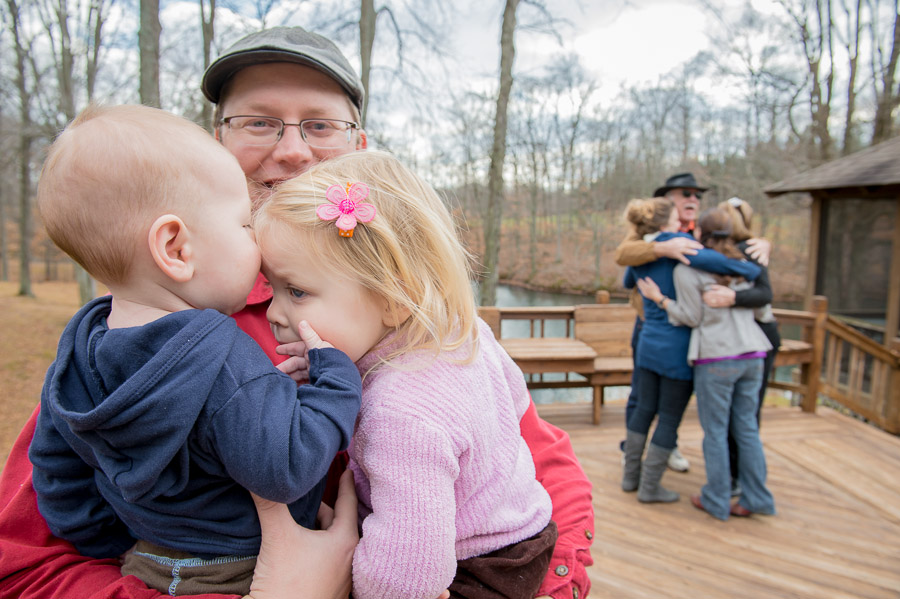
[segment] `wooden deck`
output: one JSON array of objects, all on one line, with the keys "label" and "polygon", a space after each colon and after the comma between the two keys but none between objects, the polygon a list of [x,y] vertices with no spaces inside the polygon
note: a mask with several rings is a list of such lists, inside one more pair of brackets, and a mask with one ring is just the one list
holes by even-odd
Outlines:
[{"label": "wooden deck", "polygon": [[768,484],[776,499],[777,514],[721,522],[692,507],[688,495],[698,492],[704,481],[702,434],[693,399],[680,428],[679,447],[691,463],[690,473],[667,472],[662,483],[683,495],[675,504],[639,504],[634,494],[620,491],[621,465],[618,443],[624,436],[624,402],[608,402],[600,426],[591,425],[590,404],[538,406],[542,416],[568,431],[578,456],[594,486],[595,534],[592,552],[595,564],[590,568],[591,598],[754,599],[781,598],[849,599],[900,598],[900,438],[821,406],[815,414],[788,407],[764,407],[761,434],[768,463]]}]

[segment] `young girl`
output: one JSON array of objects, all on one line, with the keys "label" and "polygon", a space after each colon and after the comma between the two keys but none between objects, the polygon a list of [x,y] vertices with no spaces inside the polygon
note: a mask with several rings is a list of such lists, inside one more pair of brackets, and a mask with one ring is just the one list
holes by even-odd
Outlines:
[{"label": "young girl", "polygon": [[[645,294],[643,302],[644,321],[635,356],[636,378],[638,385],[638,404],[627,423],[622,488],[626,492],[638,491],[638,500],[642,502],[673,502],[679,499],[678,493],[665,488],[659,483],[666,469],[669,455],[677,443],[677,430],[693,390],[693,372],[686,359],[691,329],[672,325],[666,315],[663,302],[650,301]],[[680,226],[677,210],[672,202],[665,198],[633,199],[626,209],[625,218],[646,241],[665,241],[676,236],[690,236],[677,232]],[[663,258],[626,270],[625,287],[632,287],[639,278],[654,281],[662,293],[675,298],[673,272],[678,261],[670,258]],[[692,266],[722,274],[737,274],[753,280],[759,273],[758,267],[738,260],[729,260],[715,251],[704,249],[690,259]],[[656,416],[658,421],[645,456],[642,462],[649,429]]]},{"label": "young girl", "polygon": [[[688,358],[694,369],[698,411],[704,434],[703,447],[707,480],[700,495],[692,496],[693,505],[724,521],[731,515],[747,516],[752,513],[775,514],[774,499],[765,485],[766,465],[756,418],[759,388],[762,383],[763,360],[771,345],[755,321],[753,310],[746,308],[711,308],[702,302],[703,290],[718,281],[713,275],[679,265],[673,274],[678,301],[667,299],[652,280],[638,281],[643,296],[663,306],[673,324],[692,327]],[[701,244],[732,258],[744,257],[731,240],[731,223],[727,212],[715,209],[704,212],[698,222]],[[728,442],[729,430],[733,434],[739,450],[739,480],[742,490],[740,502],[730,506],[730,476]],[[731,285],[737,289],[749,286],[746,282],[731,281]]]},{"label": "young girl", "polygon": [[549,497],[537,481],[530,453],[518,430],[529,398],[522,373],[495,340],[488,326],[477,318],[466,252],[459,241],[450,214],[434,190],[389,155],[368,151],[326,161],[283,185],[257,213],[254,225],[263,258],[263,270],[275,294],[267,315],[279,344],[299,341],[301,329],[311,326],[321,337],[353,358],[364,376],[363,404],[349,452],[360,502],[363,536],[353,559],[353,585],[355,597],[436,597],[446,588],[459,597],[533,597],[544,575],[556,537]]}]

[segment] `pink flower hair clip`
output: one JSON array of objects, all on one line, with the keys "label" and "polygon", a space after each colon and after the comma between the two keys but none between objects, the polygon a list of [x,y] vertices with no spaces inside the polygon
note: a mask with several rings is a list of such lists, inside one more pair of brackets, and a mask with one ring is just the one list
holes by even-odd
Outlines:
[{"label": "pink flower hair clip", "polygon": [[322,220],[328,221],[337,219],[336,224],[340,236],[349,238],[353,236],[353,232],[358,222],[368,223],[375,217],[376,211],[374,205],[362,201],[369,196],[369,189],[367,185],[360,182],[349,184],[345,188],[338,185],[331,185],[326,191],[326,197],[330,203],[318,205],[316,212],[318,217]]}]

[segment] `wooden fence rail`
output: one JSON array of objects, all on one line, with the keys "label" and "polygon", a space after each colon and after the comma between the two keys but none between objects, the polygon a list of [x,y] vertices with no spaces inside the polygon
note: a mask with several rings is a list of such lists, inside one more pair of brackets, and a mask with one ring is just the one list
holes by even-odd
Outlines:
[{"label": "wooden fence rail", "polygon": [[[881,345],[827,313],[827,299],[816,295],[809,310],[774,309],[774,313],[782,331],[783,342],[775,363],[776,367],[793,367],[796,373],[790,380],[772,380],[769,387],[791,391],[800,397],[800,406],[805,411],[814,412],[820,396],[826,397],[891,433],[900,434],[900,352]],[[627,385],[630,371],[630,325],[635,317],[633,311],[604,309],[600,318],[582,316],[581,320],[590,321],[590,336],[582,334],[587,328],[577,315],[598,312],[587,308],[608,302],[608,296],[598,295],[598,304],[548,307],[480,308],[480,314],[491,326],[494,333],[503,342],[503,321],[529,321],[527,338],[544,339],[548,337],[548,321],[563,321],[562,333],[556,332],[551,339],[571,339],[573,344],[583,342],[591,346],[596,353],[594,373],[585,372],[581,365],[578,370],[566,370],[567,361],[547,355],[545,364],[531,351],[523,351],[518,342],[510,342],[511,355],[520,354],[530,388],[567,387],[594,387],[594,422],[599,423],[604,386]],[[562,379],[547,380],[543,375],[552,372],[564,374]],[[557,347],[551,343],[542,342],[534,347]],[[570,351],[570,347],[560,344],[558,351]]]}]

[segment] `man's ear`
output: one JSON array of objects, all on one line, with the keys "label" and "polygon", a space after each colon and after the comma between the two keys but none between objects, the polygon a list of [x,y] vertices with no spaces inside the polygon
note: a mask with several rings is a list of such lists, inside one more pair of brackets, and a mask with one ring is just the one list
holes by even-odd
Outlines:
[{"label": "man's ear", "polygon": [[411,311],[405,307],[393,305],[389,302],[385,301],[383,307],[383,314],[382,318],[384,326],[390,328],[397,328],[405,322],[411,315]]},{"label": "man's ear", "polygon": [[157,218],[150,227],[149,236],[149,247],[153,260],[164,274],[175,281],[181,283],[189,281],[194,273],[194,267],[192,249],[189,232],[184,222],[178,216],[167,214]]},{"label": "man's ear", "polygon": [[367,149],[367,135],[365,131],[361,129],[358,132],[358,140],[356,146],[356,150],[363,150]]}]

